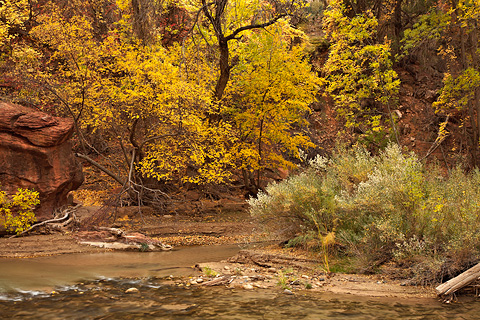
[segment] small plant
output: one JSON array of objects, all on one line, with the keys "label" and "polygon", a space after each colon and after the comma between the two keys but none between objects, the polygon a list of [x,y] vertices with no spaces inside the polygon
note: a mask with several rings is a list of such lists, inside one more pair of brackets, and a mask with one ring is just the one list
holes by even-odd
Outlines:
[{"label": "small plant", "polygon": [[335,231],[330,231],[332,232],[328,232],[325,236],[321,235],[320,234],[322,245],[323,256],[324,264],[324,268],[326,273],[330,273],[329,260],[329,253],[330,247],[332,247],[335,243]]},{"label": "small plant", "polygon": [[290,275],[293,273],[293,269],[289,268],[286,269],[282,270],[281,270],[278,275],[278,279],[277,284],[278,285],[283,289],[286,289],[291,290],[290,284],[296,279],[291,279]]},{"label": "small plant", "polygon": [[282,289],[286,289],[291,290],[290,286],[289,285],[289,281],[288,277],[284,272],[280,272],[278,276],[278,278],[277,285],[281,287]]},{"label": "small plant", "polygon": [[305,282],[304,286],[305,284],[305,289],[312,289],[313,287],[311,283],[307,282]]},{"label": "small plant", "polygon": [[140,248],[138,249],[142,252],[145,252],[150,251],[150,247],[148,243],[140,243]]},{"label": "small plant", "polygon": [[238,267],[236,268],[235,269],[235,275],[240,276],[244,275],[243,274],[242,270],[240,270],[242,269]]},{"label": "small plant", "polygon": [[40,202],[38,192],[32,190],[19,188],[14,196],[8,196],[5,191],[0,191],[0,225],[3,225],[7,231],[19,234],[29,228],[36,220],[33,210]]},{"label": "small plant", "polygon": [[219,274],[211,268],[207,266],[203,268],[202,269],[203,273],[204,271],[205,276],[210,277],[214,277]]}]

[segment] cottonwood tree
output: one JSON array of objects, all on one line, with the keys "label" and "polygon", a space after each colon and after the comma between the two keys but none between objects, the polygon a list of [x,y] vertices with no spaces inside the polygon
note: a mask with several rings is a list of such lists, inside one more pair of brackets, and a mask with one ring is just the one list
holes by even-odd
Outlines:
[{"label": "cottonwood tree", "polygon": [[230,149],[234,151],[236,167],[241,170],[246,188],[254,195],[261,187],[264,169],[290,168],[294,166],[287,158],[299,158],[299,149],[314,146],[302,131],[306,125],[305,116],[309,110],[309,104],[314,101],[318,83],[316,76],[306,61],[303,49],[308,40],[304,34],[290,25],[288,17],[307,5],[302,1],[257,1],[253,0],[231,1],[222,0],[210,2],[202,1],[190,9],[197,17],[192,38],[196,43],[205,42],[208,48],[214,47],[216,54],[209,54],[218,61],[216,71],[218,75],[213,91],[214,99],[218,106],[217,119],[222,119],[234,124],[237,139]]},{"label": "cottonwood tree", "polygon": [[310,111],[310,103],[314,101],[320,81],[305,58],[306,35],[290,26],[287,21],[283,20],[263,30],[257,30],[250,33],[235,52],[240,58],[231,76],[231,85],[226,88],[224,100],[229,106],[229,112],[238,130],[238,142],[235,146],[238,166],[242,170],[245,184],[254,193],[263,188],[262,175],[265,169],[273,169],[282,168],[291,169],[295,167],[291,159],[299,159],[301,151],[314,146],[308,137],[306,116]]},{"label": "cottonwood tree", "polygon": [[193,59],[184,59],[185,50],[177,45],[167,49],[162,46],[160,39],[148,44],[137,36],[128,14],[131,4],[119,2],[118,7],[120,18],[102,38],[98,39],[95,35],[91,20],[85,16],[65,14],[58,6],[52,5],[48,15],[41,15],[38,19],[39,25],[31,30],[30,34],[44,50],[46,62],[34,75],[37,87],[43,90],[41,96],[42,102],[63,107],[63,113],[73,118],[76,122],[78,137],[86,145],[85,132],[101,131],[113,142],[117,142],[123,156],[113,159],[108,168],[88,157],[89,146],[83,146],[78,155],[98,167],[138,197],[140,201],[153,201],[167,195],[157,188],[169,183],[178,184],[189,182],[200,184],[224,182],[230,174],[231,159],[225,145],[231,135],[231,125],[225,122],[209,123],[206,115],[213,107],[208,89],[198,77],[209,72],[185,72],[184,63]]},{"label": "cottonwood tree", "polygon": [[[218,63],[219,75],[216,83],[214,92],[217,100],[221,100],[230,77],[230,73],[238,58],[231,59],[229,42],[240,40],[245,31],[265,28],[275,23],[283,18],[293,14],[306,5],[306,1],[302,0],[273,0],[269,1],[253,0],[218,0],[212,1],[202,0],[189,4],[197,9],[197,17],[203,14],[215,36],[219,54],[218,59]],[[198,20],[196,23],[199,27],[200,32],[202,33],[200,25],[206,23],[202,20]]]}]

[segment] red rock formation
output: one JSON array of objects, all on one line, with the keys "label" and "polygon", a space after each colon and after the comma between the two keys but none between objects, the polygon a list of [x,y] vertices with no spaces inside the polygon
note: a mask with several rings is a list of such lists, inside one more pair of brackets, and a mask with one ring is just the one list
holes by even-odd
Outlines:
[{"label": "red rock formation", "polygon": [[71,143],[68,139],[73,135],[73,120],[56,117],[28,108],[0,101],[0,188],[10,194],[14,194],[18,188],[32,188],[39,192],[41,204],[35,211],[38,220],[43,220],[51,218],[54,210],[64,205],[68,204],[67,195],[70,191],[78,188],[83,183],[83,174],[81,166],[73,154]]}]

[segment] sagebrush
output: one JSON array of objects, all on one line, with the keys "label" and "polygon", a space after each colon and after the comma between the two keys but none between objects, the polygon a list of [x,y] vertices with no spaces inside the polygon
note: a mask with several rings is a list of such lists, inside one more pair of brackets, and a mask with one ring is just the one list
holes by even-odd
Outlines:
[{"label": "sagebrush", "polygon": [[321,246],[327,236],[334,236],[335,244],[330,246],[339,260],[343,257],[355,257],[357,271],[374,272],[380,266],[388,262],[407,268],[416,283],[432,283],[452,275],[480,259],[480,170],[465,173],[459,166],[446,177],[437,166],[425,166],[413,153],[404,154],[399,146],[391,144],[379,156],[371,156],[362,146],[350,149],[340,148],[329,158],[317,156],[303,173],[293,176],[282,182],[270,184],[257,198],[249,200],[251,214],[266,231],[280,239],[289,240],[290,245],[303,245],[308,248],[315,248],[327,255]]}]

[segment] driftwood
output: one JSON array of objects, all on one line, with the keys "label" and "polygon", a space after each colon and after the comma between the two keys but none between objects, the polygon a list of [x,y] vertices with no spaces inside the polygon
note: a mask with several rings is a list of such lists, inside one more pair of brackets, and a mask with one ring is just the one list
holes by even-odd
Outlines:
[{"label": "driftwood", "polygon": [[76,220],[76,217],[74,213],[75,212],[77,208],[81,206],[81,204],[78,204],[77,206],[67,208],[62,212],[66,213],[62,217],[48,220],[32,225],[31,227],[18,234],[12,236],[9,238],[13,238],[22,236],[39,227],[49,225],[53,227],[55,229],[61,229],[61,228],[66,226],[71,223],[71,222]]},{"label": "driftwood", "polygon": [[452,295],[459,290],[470,284],[480,278],[480,263],[475,266],[471,268],[454,278],[453,278],[446,282],[436,287],[437,295],[441,297],[447,297]]},{"label": "driftwood", "polygon": [[[119,228],[99,227],[98,226],[97,231],[87,232],[79,232],[76,237],[80,244],[84,244],[97,247],[112,249],[126,250],[131,249],[143,251],[156,251],[160,250],[167,251],[172,249],[173,247],[165,244],[159,240],[154,239],[137,232],[128,233]],[[105,233],[110,234],[110,237],[105,237]]]},{"label": "driftwood", "polygon": [[233,279],[231,276],[222,276],[206,282],[205,282],[201,285],[206,286],[212,286],[225,285],[230,283],[234,280]]}]

